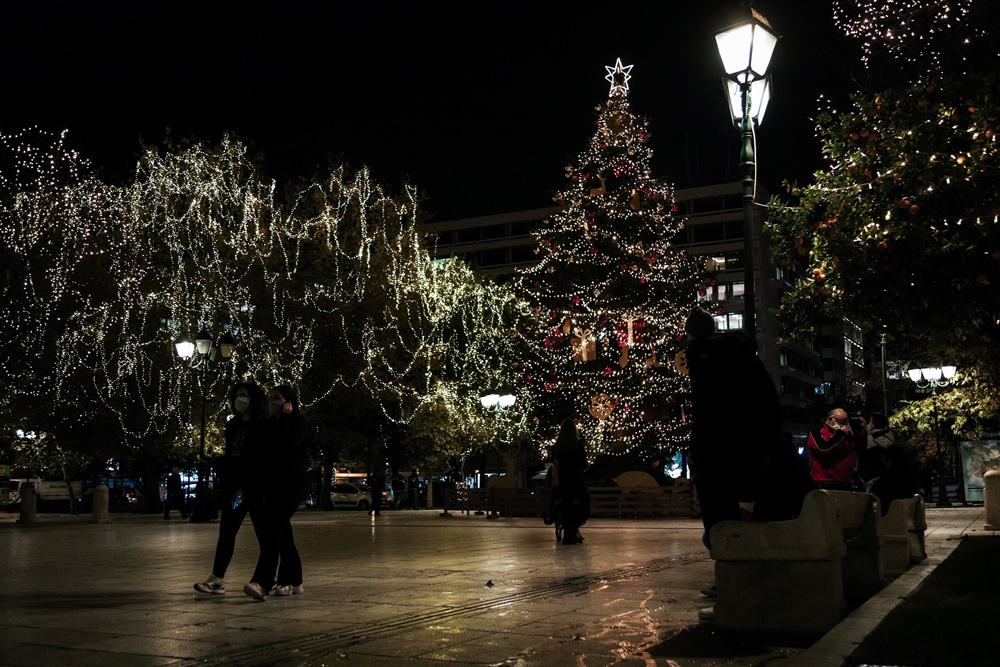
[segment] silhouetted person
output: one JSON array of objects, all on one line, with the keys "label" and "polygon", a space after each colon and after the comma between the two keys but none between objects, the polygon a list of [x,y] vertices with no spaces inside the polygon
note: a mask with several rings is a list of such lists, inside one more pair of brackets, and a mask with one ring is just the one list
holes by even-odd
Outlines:
[{"label": "silhouetted person", "polygon": [[585,477],[587,462],[584,445],[578,434],[577,427],[573,419],[566,419],[562,423],[553,448],[553,473],[552,480],[553,492],[556,496],[563,529],[562,544],[581,544],[583,540],[579,533],[579,529],[589,517],[590,507],[590,499]]},{"label": "silhouetted person", "polygon": [[742,519],[741,502],[749,504],[754,502],[770,449],[779,441],[781,430],[781,409],[777,392],[749,337],[742,331],[715,332],[714,319],[705,310],[694,308],[688,318],[685,327],[690,340],[686,353],[691,382],[692,402],[692,428],[689,460],[699,501],[704,529],[703,542],[709,548],[711,527],[719,521]]},{"label": "silhouetted person", "polygon": [[262,601],[269,592],[281,596],[304,593],[301,559],[295,545],[291,520],[305,496],[306,486],[307,450],[310,431],[309,425],[299,411],[297,392],[287,385],[281,385],[270,390],[268,397],[268,418],[264,423],[263,439],[254,469],[261,492],[251,497],[250,515],[260,548],[260,555],[250,582],[243,588],[246,595]]},{"label": "silhouetted person", "polygon": [[179,473],[179,469],[176,465],[167,479],[166,488],[166,495],[164,505],[164,519],[169,519],[171,510],[176,508],[180,512],[182,519],[186,519],[188,515],[186,509],[185,500],[182,483]]},{"label": "silhouetted person", "polygon": [[[236,537],[248,513],[252,498],[263,491],[253,483],[254,477],[252,467],[256,450],[260,449],[265,413],[265,395],[262,389],[252,382],[240,382],[233,387],[229,397],[232,416],[225,424],[225,451],[218,464],[222,508],[218,540],[211,574],[205,581],[194,584],[196,591],[209,594],[225,594],[225,575],[234,553]],[[265,483],[261,477],[257,484]]]}]

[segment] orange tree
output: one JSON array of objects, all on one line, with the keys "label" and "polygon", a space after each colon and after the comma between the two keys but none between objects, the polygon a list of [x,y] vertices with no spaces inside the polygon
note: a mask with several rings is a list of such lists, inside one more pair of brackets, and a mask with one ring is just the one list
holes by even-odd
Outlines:
[{"label": "orange tree", "polygon": [[1000,237],[997,220],[1000,213],[1000,149],[996,137],[1000,115],[996,97],[1000,77],[992,76],[921,82],[876,94],[856,94],[849,113],[823,112],[818,124],[831,168],[815,174],[813,183],[803,187],[788,183],[789,200],[772,199],[768,230],[772,236],[777,260],[801,277],[784,296],[780,309],[793,332],[809,333],[825,317],[847,316],[869,330],[885,325],[903,354],[926,354],[968,365],[989,359],[996,363],[995,343],[1000,342]]}]

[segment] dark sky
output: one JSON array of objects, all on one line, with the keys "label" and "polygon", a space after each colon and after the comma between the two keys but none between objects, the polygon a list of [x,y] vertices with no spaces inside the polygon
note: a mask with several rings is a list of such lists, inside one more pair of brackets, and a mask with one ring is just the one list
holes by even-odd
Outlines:
[{"label": "dark sky", "polygon": [[[552,191],[563,184],[563,169],[586,144],[593,129],[595,105],[607,99],[606,67],[618,58],[634,66],[630,83],[632,110],[651,119],[655,174],[685,186],[717,181],[736,165],[739,134],[730,126],[713,35],[742,4],[737,0],[719,0],[597,3],[560,1],[455,3],[300,1],[266,3],[138,1],[94,3],[10,0],[0,6],[0,76],[4,78],[0,131],[9,133],[34,124],[53,131],[69,128],[70,144],[91,159],[108,179],[127,178],[139,151],[139,138],[158,144],[168,127],[175,138],[191,136],[215,142],[224,130],[235,133],[262,153],[273,176],[308,175],[330,157],[343,156],[351,166],[369,165],[378,179],[395,188],[406,178],[428,196],[427,211],[439,220],[550,205]],[[812,119],[820,91],[842,100],[850,69],[858,63],[855,46],[841,39],[833,24],[829,0],[760,0],[754,4],[782,35],[773,62],[775,97],[758,135],[759,174],[766,184],[776,185],[783,176],[803,178],[820,165]]]}]

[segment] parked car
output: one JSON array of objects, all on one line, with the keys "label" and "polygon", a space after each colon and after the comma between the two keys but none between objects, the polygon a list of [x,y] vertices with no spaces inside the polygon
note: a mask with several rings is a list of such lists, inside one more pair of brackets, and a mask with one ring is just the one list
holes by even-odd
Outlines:
[{"label": "parked car", "polygon": [[[371,495],[365,490],[353,484],[347,483],[336,483],[331,486],[330,498],[334,507],[351,508],[356,508],[365,511],[371,507]],[[390,507],[391,501],[390,492],[383,490],[380,507],[384,509]]]}]

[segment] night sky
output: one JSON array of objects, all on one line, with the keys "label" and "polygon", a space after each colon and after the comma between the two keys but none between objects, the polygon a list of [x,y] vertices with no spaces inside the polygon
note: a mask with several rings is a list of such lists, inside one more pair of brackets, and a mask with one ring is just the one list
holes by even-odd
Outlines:
[{"label": "night sky", "polygon": [[[138,1],[93,3],[9,0],[0,9],[0,61],[5,93],[0,108],[0,132],[11,133],[33,124],[52,131],[69,130],[69,143],[92,161],[107,180],[129,179],[142,140],[157,145],[170,127],[171,136],[215,141],[228,130],[263,154],[268,174],[279,179],[310,175],[332,158],[342,157],[353,167],[370,166],[376,178],[396,190],[405,179],[427,195],[426,212],[439,220],[547,206],[563,181],[564,168],[589,141],[598,105],[607,98],[606,65],[633,64],[629,95],[633,111],[650,118],[655,175],[688,186],[735,179],[739,137],[729,120],[713,33],[729,24],[740,0],[719,0],[599,3],[544,1],[467,4],[456,13],[453,3],[297,1],[267,3]],[[754,4],[782,36],[772,63],[775,94],[757,139],[760,179],[773,189],[784,177],[803,179],[822,164],[813,128],[819,93],[844,101],[852,70],[858,67],[857,46],[843,39],[834,27],[829,0],[761,0]]]}]

